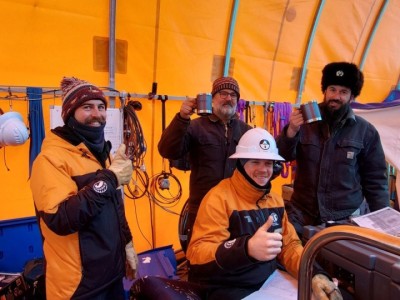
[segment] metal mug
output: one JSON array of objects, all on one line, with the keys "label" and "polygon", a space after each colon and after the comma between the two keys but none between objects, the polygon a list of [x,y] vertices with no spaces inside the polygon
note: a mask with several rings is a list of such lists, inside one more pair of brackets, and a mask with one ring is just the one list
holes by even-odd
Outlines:
[{"label": "metal mug", "polygon": [[196,98],[197,106],[197,114],[201,116],[206,116],[212,114],[212,95],[209,93],[200,93],[202,94],[198,94]]},{"label": "metal mug", "polygon": [[305,123],[310,123],[323,120],[322,119],[321,115],[317,101],[313,100],[299,106],[302,113],[303,117]]}]

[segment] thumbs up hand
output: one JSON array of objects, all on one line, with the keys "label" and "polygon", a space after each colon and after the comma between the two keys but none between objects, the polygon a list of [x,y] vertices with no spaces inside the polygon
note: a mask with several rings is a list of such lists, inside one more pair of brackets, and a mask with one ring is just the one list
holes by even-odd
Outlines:
[{"label": "thumbs up hand", "polygon": [[256,232],[248,241],[247,248],[248,255],[257,260],[262,261],[266,261],[274,259],[281,251],[282,243],[282,235],[279,233],[273,233],[267,232],[271,226],[273,222],[272,216],[269,216],[267,222],[262,225]]},{"label": "thumbs up hand", "polygon": [[118,181],[118,185],[124,185],[129,184],[132,175],[133,169],[132,162],[125,154],[126,147],[125,144],[121,144],[117,150],[111,164],[109,168],[116,176]]}]

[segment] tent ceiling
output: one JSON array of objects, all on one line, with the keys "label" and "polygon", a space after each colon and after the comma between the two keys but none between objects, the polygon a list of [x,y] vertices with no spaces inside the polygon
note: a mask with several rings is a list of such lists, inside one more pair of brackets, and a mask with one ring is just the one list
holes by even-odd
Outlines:
[{"label": "tent ceiling", "polygon": [[100,1],[0,0],[0,20],[4,42],[0,62],[7,71],[0,75],[0,85],[57,86],[61,77],[65,75],[80,76],[104,85],[109,85],[109,74],[96,68],[94,61],[106,53],[96,53],[95,39],[110,36],[110,9],[115,5],[115,38],[123,45],[124,53],[116,49],[116,63],[122,64],[124,72],[115,74],[115,84],[117,89],[146,93],[150,91],[152,82],[158,82],[159,93],[175,95],[193,95],[201,91],[209,91],[212,80],[226,71],[240,81],[243,97],[247,99],[273,101],[303,101],[321,98],[320,84],[321,70],[326,63],[340,60],[353,62],[361,66],[365,76],[365,87],[359,98],[361,102],[380,102],[387,96],[391,89],[399,87],[400,61],[400,20],[399,16],[400,0],[356,0],[304,1],[254,0],[234,1],[228,0],[208,1],[140,0]]}]

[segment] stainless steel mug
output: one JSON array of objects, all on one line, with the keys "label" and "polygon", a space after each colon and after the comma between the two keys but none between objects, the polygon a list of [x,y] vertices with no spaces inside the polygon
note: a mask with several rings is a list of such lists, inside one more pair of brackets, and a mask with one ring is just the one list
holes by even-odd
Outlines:
[{"label": "stainless steel mug", "polygon": [[302,113],[303,117],[305,123],[311,123],[317,121],[321,121],[322,119],[321,115],[317,101],[313,100],[299,106]]},{"label": "stainless steel mug", "polygon": [[197,104],[197,114],[201,116],[206,116],[212,114],[212,95],[209,93],[200,93],[202,94],[198,94],[196,98]]}]

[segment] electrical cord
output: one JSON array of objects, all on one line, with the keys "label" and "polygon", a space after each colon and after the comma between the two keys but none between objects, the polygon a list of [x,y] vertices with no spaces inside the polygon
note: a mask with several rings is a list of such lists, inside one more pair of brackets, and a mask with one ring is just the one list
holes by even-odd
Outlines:
[{"label": "electrical cord", "polygon": [[128,104],[123,108],[124,122],[124,129],[123,140],[127,148],[126,152],[128,157],[132,160],[133,170],[132,180],[125,191],[126,196],[131,199],[137,199],[143,197],[148,190],[149,184],[149,177],[146,171],[144,160],[147,148],[146,143],[141,125],[135,111],[137,110],[141,110],[142,106],[139,101],[130,101],[128,95]]},{"label": "electrical cord", "polygon": [[[149,184],[149,177],[145,167],[144,160],[147,148],[146,143],[141,125],[135,111],[138,111],[142,109],[142,104],[138,101],[130,101],[130,95],[121,91],[120,95],[123,111],[124,130],[123,131],[123,141],[126,146],[126,154],[132,160],[133,171],[131,180],[124,190],[124,195],[128,198],[135,200],[140,198],[148,194]],[[135,215],[139,231],[151,248],[154,248],[155,243],[153,233],[151,243],[142,231],[138,218],[136,205],[136,201],[134,201]],[[153,209],[151,200],[149,198],[150,214],[150,220],[151,232],[154,232],[152,215],[153,217]],[[127,96],[128,101],[126,105],[124,105],[125,96]]]},{"label": "electrical cord", "polygon": [[[123,141],[127,148],[126,152],[127,156],[131,159],[133,167],[132,179],[123,191],[126,197],[132,199],[138,199],[146,195],[149,199],[151,216],[153,216],[153,210],[155,205],[172,214],[179,215],[170,209],[178,203],[182,195],[182,188],[181,184],[176,176],[172,174],[171,167],[169,172],[164,171],[165,167],[161,173],[153,175],[150,179],[145,167],[144,160],[147,148],[141,125],[135,111],[141,110],[143,105],[138,101],[130,101],[130,94],[125,94],[128,100],[125,106],[123,103],[123,120],[124,124]],[[154,247],[155,243],[153,234],[152,239],[152,247]],[[153,231],[153,221],[151,221],[152,233]],[[151,243],[146,239],[149,244]],[[121,100],[124,100],[122,96]],[[136,202],[135,207],[136,210]]]},{"label": "electrical cord", "polygon": [[136,167],[134,166],[132,177],[130,182],[126,187],[128,191],[125,190],[125,196],[126,196],[131,199],[138,199],[144,196],[148,190],[149,184],[149,177],[146,171],[145,171],[141,168]]},{"label": "electrical cord", "polygon": [[[136,201],[133,201],[135,212],[135,216],[136,222],[138,226],[138,229],[143,237],[146,241],[152,250],[153,248],[154,250],[154,241],[152,238],[152,242],[150,242],[143,232],[141,228],[140,223],[138,218],[138,214],[136,205]],[[152,218],[152,213],[151,202],[150,205],[150,221]],[[151,232],[153,232],[153,222],[150,222],[151,228]]]},{"label": "electrical cord", "polygon": [[148,195],[151,200],[157,205],[166,211],[175,214],[180,215],[169,209],[177,205],[182,195],[182,187],[180,182],[170,169],[170,172],[163,171],[160,173],[154,175],[150,180]]},{"label": "electrical cord", "polygon": [[139,167],[144,165],[144,159],[146,152],[147,148],[146,143],[141,125],[137,116],[135,110],[141,110],[141,106],[140,102],[136,101],[128,101],[127,105],[124,108],[123,113],[124,111],[124,142],[127,147],[127,153],[128,157],[132,160],[134,166]]}]

